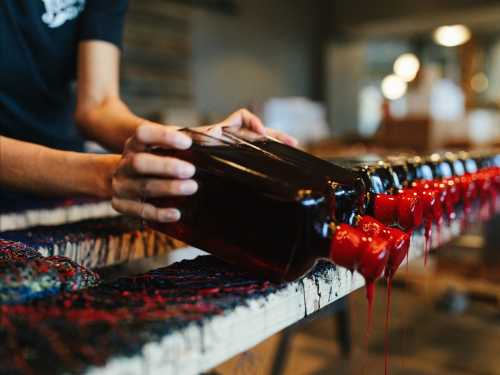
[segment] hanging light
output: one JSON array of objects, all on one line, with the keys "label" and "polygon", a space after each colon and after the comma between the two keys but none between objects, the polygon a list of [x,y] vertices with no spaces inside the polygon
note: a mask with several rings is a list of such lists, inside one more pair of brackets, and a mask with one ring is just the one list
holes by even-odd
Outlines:
[{"label": "hanging light", "polygon": [[458,24],[459,25],[451,25],[438,27],[433,34],[435,42],[443,46],[449,47],[453,47],[461,45],[465,43],[470,40],[471,36],[471,31],[467,26]]},{"label": "hanging light", "polygon": [[398,75],[392,74],[385,77],[382,82],[381,86],[382,92],[385,97],[390,100],[396,100],[402,97],[406,94],[407,89],[407,85],[406,81],[401,78]]},{"label": "hanging light", "polygon": [[413,81],[417,75],[420,68],[420,62],[418,58],[414,54],[410,53],[405,53],[398,57],[395,62],[393,68],[395,74],[407,82]]}]

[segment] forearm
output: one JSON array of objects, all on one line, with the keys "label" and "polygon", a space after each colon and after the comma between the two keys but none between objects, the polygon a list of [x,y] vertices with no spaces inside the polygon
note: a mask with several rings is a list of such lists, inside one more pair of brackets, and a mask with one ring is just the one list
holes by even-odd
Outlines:
[{"label": "forearm", "polygon": [[4,137],[0,137],[0,185],[15,189],[23,190],[45,195],[87,195],[102,198],[111,198],[111,179],[120,157],[116,155],[100,155],[61,151]]},{"label": "forearm", "polygon": [[123,102],[118,98],[108,98],[101,103],[90,108],[79,108],[75,116],[78,125],[85,137],[97,142],[112,151],[121,153],[126,140],[135,134],[137,127],[141,125],[145,120],[133,114]]},{"label": "forearm", "polygon": [[[101,104],[88,108],[79,109],[76,114],[76,119],[80,129],[87,138],[97,142],[112,151],[121,153],[127,139],[133,136],[140,125],[149,121],[132,113],[125,103],[117,98],[107,98]],[[177,129],[178,127],[172,126],[168,127],[172,129]]]},{"label": "forearm", "polygon": [[119,91],[119,68],[120,52],[117,47],[109,43],[101,41],[87,41],[79,43],[78,62],[78,97],[75,118],[83,134],[89,139],[96,141],[110,150],[122,153],[126,140],[134,135],[138,126],[146,122],[146,120],[134,115],[120,98]]}]

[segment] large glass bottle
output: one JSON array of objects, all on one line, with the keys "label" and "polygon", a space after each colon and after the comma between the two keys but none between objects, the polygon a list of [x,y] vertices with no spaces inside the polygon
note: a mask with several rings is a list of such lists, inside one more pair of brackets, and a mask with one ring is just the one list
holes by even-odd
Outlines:
[{"label": "large glass bottle", "polygon": [[192,132],[194,140],[193,146],[187,150],[153,150],[157,153],[176,157],[193,163],[198,168],[195,177],[199,184],[199,190],[194,196],[154,199],[150,201],[160,207],[180,207],[182,217],[179,222],[167,224],[151,223],[152,227],[188,243],[208,251],[221,258],[238,266],[276,281],[292,280],[306,273],[319,258],[326,258],[352,269],[357,269],[361,262],[369,277],[376,278],[383,269],[388,257],[378,255],[388,253],[390,243],[383,238],[373,238],[346,224],[336,224],[333,217],[337,203],[335,193],[337,188],[351,182],[352,172],[339,167],[337,176],[325,176],[320,173],[311,173],[315,164],[322,164],[314,158],[307,162],[311,168],[302,168],[259,147],[257,143],[240,138],[236,142],[231,136],[221,135],[214,137]]}]

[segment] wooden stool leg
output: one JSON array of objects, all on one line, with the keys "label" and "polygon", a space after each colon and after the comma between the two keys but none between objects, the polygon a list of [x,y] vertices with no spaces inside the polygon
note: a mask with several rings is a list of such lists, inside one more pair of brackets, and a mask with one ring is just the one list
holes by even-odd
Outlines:
[{"label": "wooden stool leg", "polygon": [[340,348],[342,356],[346,358],[350,356],[352,347],[351,337],[350,330],[350,316],[349,305],[344,297],[343,301],[343,305],[332,317],[336,326],[337,333],[337,337],[340,344]]},{"label": "wooden stool leg", "polygon": [[273,363],[273,366],[271,372],[272,375],[279,375],[283,374],[285,368],[288,355],[290,348],[291,341],[293,333],[294,327],[291,327],[284,330],[282,334],[278,345]]}]

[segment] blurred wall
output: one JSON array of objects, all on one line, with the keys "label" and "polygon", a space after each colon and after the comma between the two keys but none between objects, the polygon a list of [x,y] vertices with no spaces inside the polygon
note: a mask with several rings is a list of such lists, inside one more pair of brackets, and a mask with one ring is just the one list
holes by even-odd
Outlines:
[{"label": "blurred wall", "polygon": [[[401,17],[417,17],[421,18],[441,16],[450,13],[462,15],[466,18],[468,11],[480,8],[487,8],[492,6],[496,6],[500,4],[500,0],[393,0],[379,0],[375,2],[371,0],[339,0],[335,1],[331,1],[331,31],[337,35],[343,31],[348,30],[353,30],[360,25],[372,22],[378,22],[386,20],[396,21]],[[455,19],[455,23],[460,22],[460,19]]]},{"label": "blurred wall", "polygon": [[193,101],[192,88],[192,78],[190,69],[191,51],[191,8],[162,0],[131,0],[126,20],[121,72],[121,84],[123,96],[126,101],[136,113],[145,116],[170,108],[191,106]]},{"label": "blurred wall", "polygon": [[192,25],[192,58],[191,63],[194,100],[197,110],[215,120],[240,107],[259,103],[272,96],[310,96],[313,85],[312,71],[317,43],[314,38],[315,28],[315,13],[308,0],[254,0],[250,1],[238,0],[236,15],[198,9],[193,10]]}]

